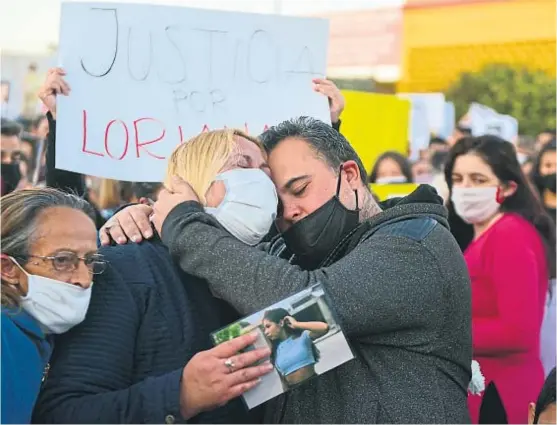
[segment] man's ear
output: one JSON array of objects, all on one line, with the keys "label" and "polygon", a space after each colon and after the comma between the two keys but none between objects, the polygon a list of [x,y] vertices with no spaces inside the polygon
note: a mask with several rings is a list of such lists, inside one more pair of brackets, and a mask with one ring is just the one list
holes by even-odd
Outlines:
[{"label": "man's ear", "polygon": [[536,407],[535,403],[529,403],[528,410],[528,424],[534,424],[535,412]]},{"label": "man's ear", "polygon": [[6,255],[1,253],[0,258],[0,271],[1,279],[6,282],[13,285],[19,285],[22,273],[23,273],[21,269],[14,264],[13,260]]},{"label": "man's ear", "polygon": [[342,170],[346,176],[349,185],[352,190],[356,190],[362,185],[360,171],[358,166],[356,162],[352,160],[350,160],[343,163]]}]

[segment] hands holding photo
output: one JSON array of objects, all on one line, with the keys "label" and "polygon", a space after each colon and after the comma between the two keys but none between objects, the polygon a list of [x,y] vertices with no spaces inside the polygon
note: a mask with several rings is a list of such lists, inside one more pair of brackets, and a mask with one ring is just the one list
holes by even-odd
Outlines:
[{"label": "hands holding photo", "polygon": [[183,370],[180,399],[182,417],[187,420],[201,412],[209,410],[223,405],[254,387],[259,383],[259,378],[273,370],[272,364],[268,362],[255,366],[254,364],[270,355],[270,349],[262,348],[239,354],[239,351],[254,343],[258,337],[254,334],[247,334],[223,343],[212,349],[198,353],[190,360]]}]

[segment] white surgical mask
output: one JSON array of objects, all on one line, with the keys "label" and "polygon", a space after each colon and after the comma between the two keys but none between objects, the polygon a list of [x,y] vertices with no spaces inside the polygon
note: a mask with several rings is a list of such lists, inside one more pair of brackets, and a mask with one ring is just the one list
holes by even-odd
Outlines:
[{"label": "white surgical mask", "polygon": [[400,176],[389,176],[377,178],[375,182],[377,184],[392,184],[405,183],[407,182],[407,178],[403,175],[398,175]]},{"label": "white surgical mask", "polygon": [[499,211],[500,205],[497,201],[497,195],[498,187],[467,188],[453,187],[451,199],[456,212],[464,221],[470,224],[481,223],[487,221]]},{"label": "white surgical mask", "polygon": [[528,155],[519,152],[516,154],[517,158],[517,159],[520,165],[523,165],[528,159]]},{"label": "white surgical mask", "polygon": [[86,315],[89,306],[91,295],[92,285],[85,289],[79,286],[48,278],[42,276],[29,274],[12,258],[12,261],[27,275],[28,281],[28,291],[26,296],[21,299],[21,305],[23,309],[37,320],[46,334],[62,334],[83,321]]},{"label": "white surgical mask", "polygon": [[275,187],[270,178],[261,169],[235,169],[217,175],[216,180],[222,180],[226,188],[226,194],[220,205],[216,208],[206,207],[205,211],[214,216],[225,229],[241,241],[249,245],[256,245],[269,231],[276,217],[278,203],[278,199]]}]

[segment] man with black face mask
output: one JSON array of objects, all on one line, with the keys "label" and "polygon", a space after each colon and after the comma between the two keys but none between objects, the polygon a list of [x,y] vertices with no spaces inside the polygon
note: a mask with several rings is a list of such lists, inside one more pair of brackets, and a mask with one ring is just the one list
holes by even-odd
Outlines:
[{"label": "man with black face mask", "polygon": [[197,201],[197,196],[186,182],[176,183],[174,194],[163,190],[154,208],[153,223],[173,256],[183,270],[207,281],[213,293],[228,302],[242,314],[253,313],[319,281],[326,287],[355,355],[355,359],[267,403],[266,423],[464,423],[470,422],[467,406],[467,390],[471,375],[472,346],[471,339],[471,298],[469,277],[462,254],[447,225],[447,214],[441,200],[429,186],[422,186],[409,196],[380,206],[374,200],[366,184],[367,176],[360,159],[345,138],[327,124],[308,118],[298,118],[271,128],[261,136],[268,153],[268,163],[282,204],[278,223],[281,233],[271,243],[256,247],[247,246],[225,232]]},{"label": "man with black face mask", "polygon": [[1,194],[2,196],[15,190],[18,186],[22,177],[20,167],[21,151],[22,147],[20,138],[22,130],[21,126],[17,123],[6,119],[2,119],[1,124],[1,139],[0,143],[1,155]]}]

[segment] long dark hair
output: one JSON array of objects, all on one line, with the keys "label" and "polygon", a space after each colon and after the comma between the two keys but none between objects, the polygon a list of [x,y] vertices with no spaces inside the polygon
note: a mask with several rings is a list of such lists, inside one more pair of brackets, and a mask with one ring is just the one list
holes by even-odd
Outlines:
[{"label": "long dark hair", "polygon": [[[463,138],[452,147],[445,169],[445,177],[451,196],[453,187],[452,174],[456,159],[460,156],[470,153],[474,153],[481,157],[490,167],[499,180],[503,183],[515,182],[517,186],[516,192],[511,196],[505,199],[501,205],[500,211],[516,213],[532,224],[537,230],[545,245],[548,271],[551,278],[555,277],[555,253],[556,247],[555,226],[522,170],[518,162],[514,148],[512,144],[496,136],[487,135],[483,136]],[[462,250],[465,250],[473,238],[473,227],[462,220],[456,213],[451,199],[449,197],[448,206],[450,227]]]},{"label": "long dark hair", "polygon": [[540,197],[543,196],[544,190],[543,180],[542,182],[543,177],[540,172],[540,170],[542,159],[545,153],[553,151],[555,153],[557,150],[557,142],[554,138],[553,140],[545,145],[540,151],[536,157],[533,166],[531,174],[531,180],[539,193]]},{"label": "long dark hair", "polygon": [[401,170],[402,175],[406,177],[408,183],[412,183],[413,181],[411,166],[408,160],[404,156],[397,152],[393,151],[388,151],[379,156],[374,165],[371,171],[369,178],[369,183],[375,183],[377,179],[378,170],[380,164],[383,160],[390,159],[396,162],[399,166]]},{"label": "long dark hair", "polygon": [[[274,323],[278,325],[285,317],[290,316],[287,310],[283,308],[278,308],[265,311],[263,318],[263,320],[267,320]],[[293,329],[285,324],[283,328],[288,336],[299,337],[303,331],[299,329]],[[271,361],[274,366],[276,358],[276,353],[279,345],[281,341],[277,340],[270,341],[272,345]],[[318,349],[312,341],[312,351],[316,362],[318,362],[320,357],[320,353]]]}]

